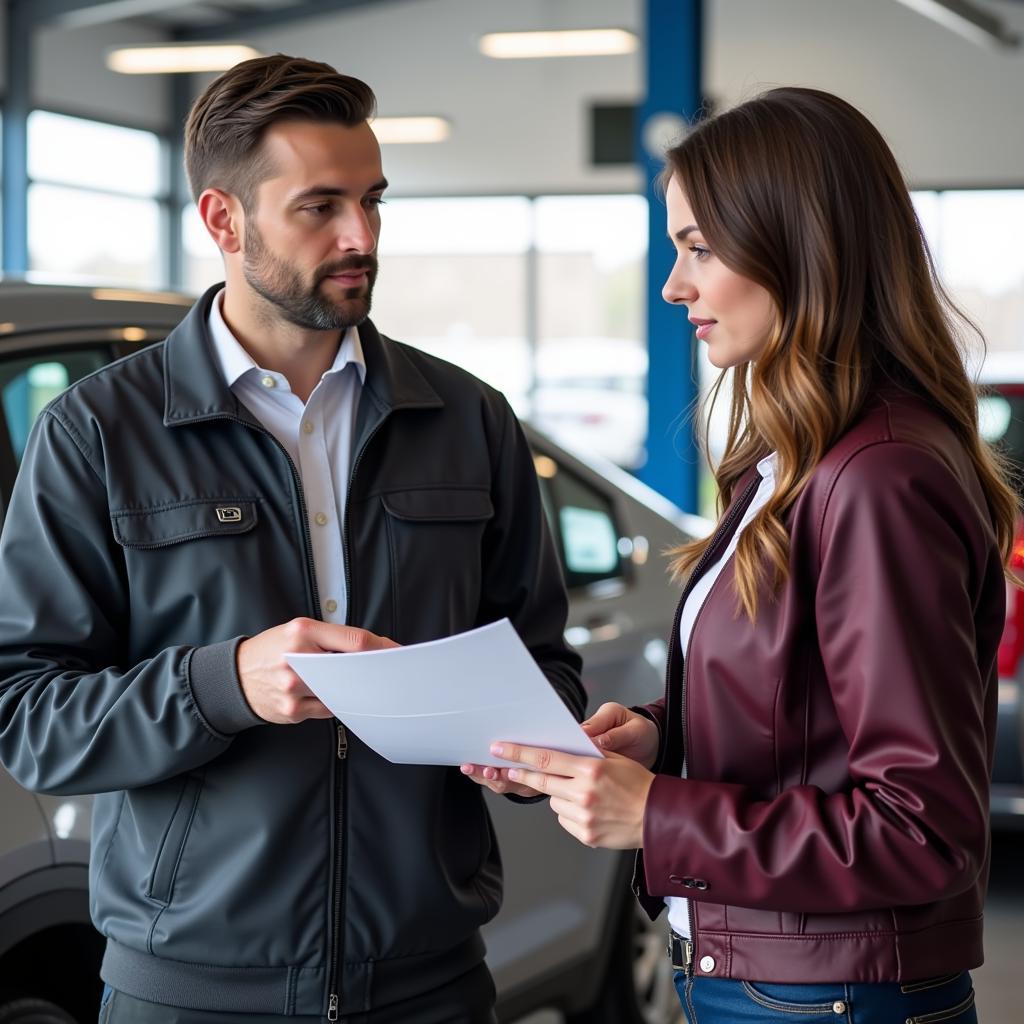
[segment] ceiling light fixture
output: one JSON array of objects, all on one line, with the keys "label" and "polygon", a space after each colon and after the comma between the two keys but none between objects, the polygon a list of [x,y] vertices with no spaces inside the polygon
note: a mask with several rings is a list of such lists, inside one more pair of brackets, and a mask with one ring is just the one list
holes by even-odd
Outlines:
[{"label": "ceiling light fixture", "polygon": [[124,74],[188,73],[224,71],[247,59],[261,56],[259,51],[248,45],[236,43],[194,43],[172,44],[160,43],[117,48],[109,51],[106,58],[106,65],[110,70]]},{"label": "ceiling light fixture", "polygon": [[446,118],[435,116],[418,116],[414,117],[380,117],[370,121],[370,127],[381,144],[417,144],[442,142],[449,138],[451,133],[451,124]]},{"label": "ceiling light fixture", "polygon": [[621,55],[635,52],[638,47],[638,38],[634,33],[621,29],[589,29],[577,30],[514,32],[491,33],[483,36],[479,44],[480,52],[486,56],[498,59],[514,59],[560,57]]},{"label": "ceiling light fixture", "polygon": [[1008,29],[1003,21],[986,11],[965,0],[897,0],[911,9],[948,29],[977,44],[985,46],[997,45],[1007,48],[1017,48],[1020,43],[1020,37]]}]

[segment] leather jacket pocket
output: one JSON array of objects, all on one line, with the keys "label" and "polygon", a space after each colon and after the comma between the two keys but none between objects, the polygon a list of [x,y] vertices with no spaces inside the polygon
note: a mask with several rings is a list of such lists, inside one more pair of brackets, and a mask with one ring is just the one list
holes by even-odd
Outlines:
[{"label": "leather jacket pocket", "polygon": [[115,538],[124,548],[154,549],[186,541],[208,537],[247,533],[255,527],[257,520],[257,500],[224,498],[220,499],[197,499],[170,505],[141,509],[134,508],[115,510],[111,513],[111,522]]},{"label": "leather jacket pocket", "polygon": [[189,775],[185,777],[179,797],[166,828],[158,849],[147,893],[148,897],[160,903],[169,904],[179,863],[198,803],[203,781],[202,775]]}]

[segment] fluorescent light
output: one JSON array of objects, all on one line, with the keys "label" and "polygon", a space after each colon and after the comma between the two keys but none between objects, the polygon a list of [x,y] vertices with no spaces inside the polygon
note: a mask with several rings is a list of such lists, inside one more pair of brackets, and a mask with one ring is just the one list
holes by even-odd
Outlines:
[{"label": "fluorescent light", "polygon": [[451,125],[445,118],[434,116],[418,116],[416,117],[381,117],[370,121],[370,126],[381,144],[434,143],[444,141],[450,136]]},{"label": "fluorescent light", "polygon": [[107,67],[113,71],[125,74],[188,73],[224,71],[245,60],[261,56],[260,52],[245,44],[227,43],[189,44],[153,44],[119,48],[109,51],[106,58]]},{"label": "fluorescent light", "polygon": [[583,56],[602,56],[628,54],[637,51],[638,40],[635,34],[621,29],[589,29],[584,30],[544,31],[493,33],[482,36],[479,45],[480,52],[489,57],[500,59]]},{"label": "fluorescent light", "polygon": [[965,0],[897,0],[909,8],[977,44],[990,46],[996,44],[1010,48],[1018,47],[1021,38],[1009,30],[1000,19]]}]

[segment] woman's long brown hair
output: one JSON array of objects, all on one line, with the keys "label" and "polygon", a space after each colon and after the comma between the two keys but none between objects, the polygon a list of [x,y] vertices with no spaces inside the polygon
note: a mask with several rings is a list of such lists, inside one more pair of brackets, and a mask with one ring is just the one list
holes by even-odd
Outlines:
[{"label": "woman's long brown hair", "polygon": [[[1000,551],[1009,562],[1018,503],[1002,460],[979,436],[976,390],[965,369],[961,334],[976,329],[955,307],[939,283],[902,174],[882,136],[860,112],[838,97],[813,89],[779,87],[698,125],[684,141],[669,151],[663,180],[676,179],[711,250],[727,267],[766,288],[774,301],[777,316],[760,358],[732,370],[733,395],[724,454],[714,471],[721,511],[728,505],[738,480],[763,456],[777,451],[776,492],[739,538],[735,574],[740,604],[751,620],[756,616],[759,590],[767,578],[773,594],[788,576],[789,539],[783,520],[824,455],[858,418],[876,387],[889,381],[927,400],[943,414],[969,452],[987,498]],[[672,571],[681,578],[689,574],[711,540],[707,538],[674,549]],[[725,374],[709,396],[712,407]]]}]

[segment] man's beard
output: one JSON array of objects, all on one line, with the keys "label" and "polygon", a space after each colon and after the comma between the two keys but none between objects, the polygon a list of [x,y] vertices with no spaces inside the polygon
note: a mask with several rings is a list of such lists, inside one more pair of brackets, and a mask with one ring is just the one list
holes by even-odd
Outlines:
[{"label": "man's beard", "polygon": [[[344,329],[363,323],[369,314],[373,287],[377,274],[377,259],[372,255],[353,255],[318,268],[311,285],[304,281],[299,271],[270,251],[250,218],[246,231],[243,258],[243,274],[250,287],[275,307],[287,321],[303,329],[324,331]],[[330,299],[322,291],[323,282],[331,275],[365,269],[368,277],[365,286],[343,290],[340,298]]]}]

